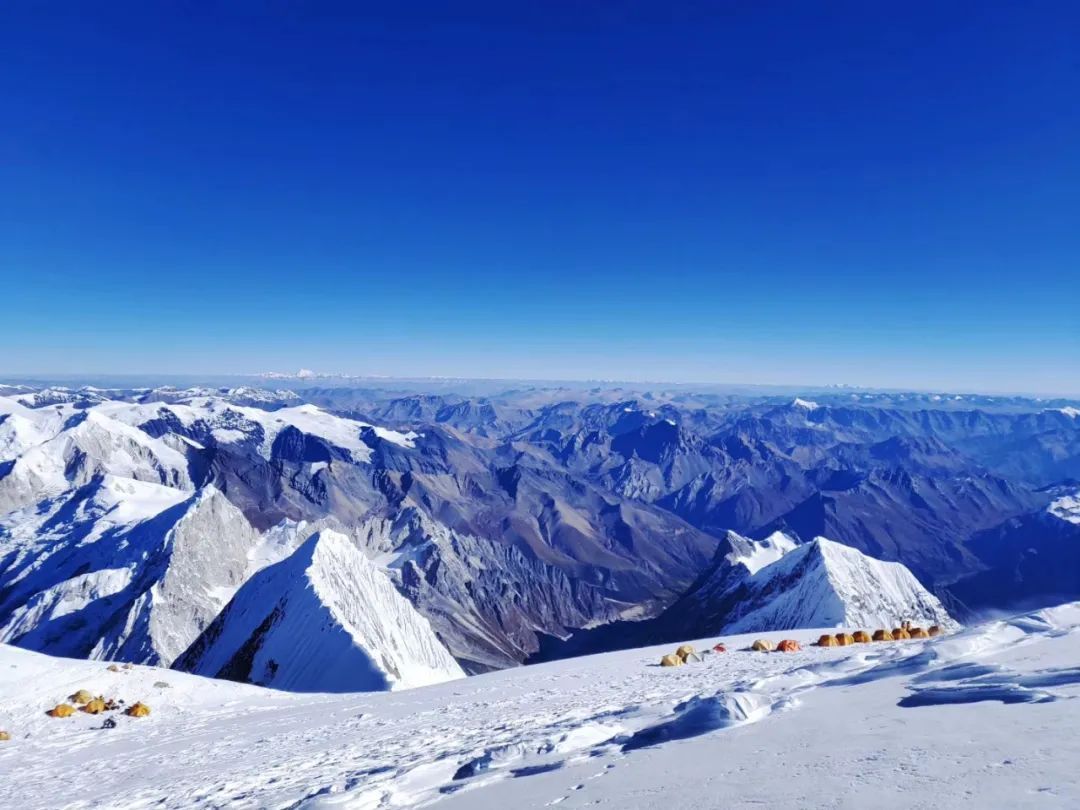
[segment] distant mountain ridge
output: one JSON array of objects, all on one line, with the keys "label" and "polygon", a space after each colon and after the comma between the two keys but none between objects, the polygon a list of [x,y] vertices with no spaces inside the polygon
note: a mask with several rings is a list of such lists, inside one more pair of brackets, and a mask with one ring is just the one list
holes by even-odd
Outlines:
[{"label": "distant mountain ridge", "polygon": [[[171,664],[201,636],[248,581],[291,556],[318,531],[339,531],[414,608],[465,672],[508,666],[533,658],[548,640],[607,633],[621,646],[660,621],[721,627],[737,615],[785,616],[752,588],[735,601],[674,618],[726,555],[789,555],[821,536],[883,563],[898,562],[960,618],[988,610],[1080,595],[1080,583],[1071,574],[1074,501],[1080,487],[1080,424],[1067,403],[967,397],[961,401],[816,391],[797,397],[755,396],[674,390],[627,394],[611,388],[519,388],[480,396],[341,386],[295,391],[276,379],[273,387],[105,389],[19,386],[0,389],[0,640],[65,654]],[[807,581],[842,565],[843,551],[807,558],[797,578]]]}]

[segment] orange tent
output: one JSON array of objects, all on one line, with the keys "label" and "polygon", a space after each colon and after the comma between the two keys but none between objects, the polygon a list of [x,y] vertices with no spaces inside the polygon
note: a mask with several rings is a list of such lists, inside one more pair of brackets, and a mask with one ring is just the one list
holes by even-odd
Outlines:
[{"label": "orange tent", "polygon": [[854,637],[850,634],[843,633],[839,633],[834,636],[836,641],[839,646],[848,646],[855,643]]},{"label": "orange tent", "polygon": [[795,641],[790,639],[786,639],[779,642],[775,651],[787,653],[801,651],[801,646]]},{"label": "orange tent", "polygon": [[854,633],[852,637],[855,643],[867,643],[873,640],[870,634],[863,630],[859,630]]},{"label": "orange tent", "polygon": [[832,647],[839,646],[837,639],[833,635],[826,634],[819,637],[816,646],[823,647]]},{"label": "orange tent", "polygon": [[925,639],[930,637],[927,631],[920,627],[913,627],[908,630],[909,637],[913,639]]},{"label": "orange tent", "polygon": [[47,711],[46,714],[52,717],[59,718],[70,717],[75,713],[75,709],[70,704],[62,703],[57,705],[52,709]]},{"label": "orange tent", "polygon": [[892,634],[894,640],[906,640],[911,638],[907,630],[901,627],[893,629]]},{"label": "orange tent", "polygon": [[931,637],[935,637],[941,635],[942,631],[941,627],[937,625],[932,625],[928,630],[928,635]]},{"label": "orange tent", "polygon": [[875,631],[871,639],[876,642],[883,641],[890,641],[894,640],[892,633],[888,630],[880,629]]},{"label": "orange tent", "polygon": [[150,715],[150,708],[146,705],[140,702],[137,702],[131,706],[126,710],[125,714],[132,717],[144,717]]}]

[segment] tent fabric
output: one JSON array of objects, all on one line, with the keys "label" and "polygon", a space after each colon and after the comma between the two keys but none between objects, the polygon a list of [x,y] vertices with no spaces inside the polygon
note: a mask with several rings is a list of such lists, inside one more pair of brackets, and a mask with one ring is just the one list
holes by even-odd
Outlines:
[{"label": "tent fabric", "polygon": [[46,714],[55,718],[60,718],[69,717],[75,714],[75,710],[70,704],[62,703],[57,705],[52,709],[47,711]]},{"label": "tent fabric", "polygon": [[93,695],[87,689],[81,689],[69,696],[69,702],[80,705],[84,705],[88,703],[93,699]]},{"label": "tent fabric", "polygon": [[890,641],[894,640],[892,633],[888,630],[880,629],[874,632],[872,640],[876,642],[885,641]]},{"label": "tent fabric", "polygon": [[909,637],[913,639],[926,639],[930,637],[929,633],[924,629],[920,627],[913,627],[908,630]]},{"label": "tent fabric", "polygon": [[722,653],[727,651],[726,645],[719,643],[712,648],[713,652]]},{"label": "tent fabric", "polygon": [[7,741],[11,740],[11,736],[9,732],[0,729],[0,741]]},{"label": "tent fabric", "polygon": [[775,650],[775,645],[771,641],[763,639],[758,639],[753,642],[751,650],[769,652]]},{"label": "tent fabric", "polygon": [[906,640],[911,638],[907,630],[902,627],[900,628],[896,628],[892,631],[892,635],[894,640]]},{"label": "tent fabric", "polygon": [[854,633],[852,637],[856,643],[868,643],[872,641],[872,636],[868,632],[863,630],[859,630]]},{"label": "tent fabric", "polygon": [[678,647],[675,653],[676,655],[685,660],[691,655],[696,654],[693,645],[685,644]]},{"label": "tent fabric", "polygon": [[679,656],[675,654],[669,654],[663,656],[660,661],[660,666],[665,667],[679,666],[684,663],[683,659]]},{"label": "tent fabric", "polygon": [[99,714],[106,711],[107,707],[103,698],[98,697],[89,701],[82,707],[82,711],[89,714]]},{"label": "tent fabric", "polygon": [[834,636],[838,646],[848,646],[856,643],[853,635],[845,633],[839,633]]},{"label": "tent fabric", "polygon": [[938,636],[942,634],[942,630],[940,626],[936,625],[929,626],[928,633],[929,637],[934,637]]},{"label": "tent fabric", "polygon": [[125,714],[132,717],[147,717],[150,713],[150,708],[146,705],[140,702],[137,702],[131,706],[126,710]]},{"label": "tent fabric", "polygon": [[820,636],[815,646],[824,647],[831,647],[840,646],[837,640],[832,634],[825,634]]},{"label": "tent fabric", "polygon": [[789,639],[784,639],[778,643],[775,651],[787,653],[801,651],[801,647],[797,641]]}]

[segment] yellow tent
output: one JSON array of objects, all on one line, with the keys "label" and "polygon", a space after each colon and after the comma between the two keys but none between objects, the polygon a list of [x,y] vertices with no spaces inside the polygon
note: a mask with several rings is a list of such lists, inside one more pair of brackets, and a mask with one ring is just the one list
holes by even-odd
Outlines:
[{"label": "yellow tent", "polygon": [[10,733],[6,731],[0,730],[0,741],[10,741],[11,737]]},{"label": "yellow tent", "polygon": [[146,705],[140,702],[137,702],[131,706],[126,710],[125,714],[132,717],[147,717],[150,713],[150,708]]},{"label": "yellow tent", "polygon": [[91,700],[84,705],[81,710],[86,713],[91,714],[99,714],[107,710],[106,704],[102,697],[98,697]]},{"label": "yellow tent", "polygon": [[876,642],[885,641],[890,641],[894,640],[892,633],[888,630],[880,629],[875,631],[871,639]]},{"label": "yellow tent", "polygon": [[75,712],[75,710],[70,704],[62,703],[57,705],[52,709],[47,711],[46,714],[55,718],[71,717]]},{"label": "yellow tent", "polygon": [[920,627],[913,627],[908,630],[909,637],[913,639],[926,639],[930,637],[928,632],[924,629]]},{"label": "yellow tent", "polygon": [[856,643],[867,643],[873,640],[870,634],[863,630],[859,630],[854,633],[852,637]]},{"label": "yellow tent", "polygon": [[752,646],[752,650],[757,651],[762,651],[766,652],[773,651],[775,648],[773,642],[763,639],[758,639],[753,642]]},{"label": "yellow tent", "polygon": [[834,636],[827,634],[820,636],[816,644],[818,647],[831,647],[840,646],[837,640]]},{"label": "yellow tent", "polygon": [[691,655],[695,655],[695,651],[693,645],[685,644],[678,647],[675,654],[685,663]]},{"label": "yellow tent", "polygon": [[928,635],[931,637],[935,637],[941,635],[942,631],[941,627],[937,625],[932,625],[928,630]]},{"label": "yellow tent", "polygon": [[836,641],[839,646],[848,646],[855,643],[855,639],[851,634],[843,633],[839,633],[834,636]]},{"label": "yellow tent", "polygon": [[906,640],[911,638],[907,630],[901,627],[902,628],[896,628],[892,631],[892,635],[894,640]]},{"label": "yellow tent", "polygon": [[85,689],[81,689],[69,696],[69,701],[75,704],[83,705],[88,703],[93,699],[93,695]]},{"label": "yellow tent", "polygon": [[661,657],[660,665],[664,667],[681,666],[684,662],[680,656],[674,654],[668,654]]}]

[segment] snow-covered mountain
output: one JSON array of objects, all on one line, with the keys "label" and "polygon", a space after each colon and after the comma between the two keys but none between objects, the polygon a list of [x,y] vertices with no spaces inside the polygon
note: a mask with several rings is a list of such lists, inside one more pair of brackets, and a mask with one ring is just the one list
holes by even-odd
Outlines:
[{"label": "snow-covered mountain", "polygon": [[[1025,609],[1080,593],[1072,568],[1045,559],[1072,560],[1071,484],[1046,484],[1080,468],[1080,423],[1049,401],[1027,411],[1022,402],[961,404],[806,392],[806,396],[732,397],[684,391],[637,392],[530,387],[479,396],[304,384],[303,393],[248,382],[225,388],[4,388],[0,396],[0,639],[51,652],[169,664],[200,636],[240,587],[263,568],[286,559],[318,529],[341,530],[415,608],[460,666],[472,673],[546,657],[548,645],[607,633],[602,650],[651,641],[645,630],[667,627],[664,636],[713,631],[745,613],[786,621],[813,622],[826,614],[805,608],[816,596],[803,590],[770,615],[765,602],[797,591],[793,574],[754,589],[766,568],[821,535],[876,560],[901,562],[959,617],[1022,600]],[[797,572],[831,587],[846,609],[864,601],[859,581],[835,587],[837,560],[831,558]],[[895,601],[880,610],[909,611]]]},{"label": "snow-covered mountain", "polygon": [[757,542],[730,532],[714,563],[695,585],[654,622],[654,633],[691,635],[839,626],[872,628],[897,626],[901,621],[948,626],[955,624],[939,600],[927,591],[903,564],[873,559],[853,548],[820,537],[802,545],[779,532]]},{"label": "snow-covered mountain", "polygon": [[46,502],[35,520],[18,523],[12,529],[14,538],[23,541],[0,560],[0,640],[61,654],[169,665],[207,626],[249,574],[249,556],[262,540],[242,514],[212,485],[190,492],[105,474],[94,479],[62,498]]},{"label": "snow-covered mountain", "polygon": [[262,570],[248,580],[214,621],[174,665],[181,670],[294,691],[321,692],[377,691],[421,686],[461,677],[465,674],[432,632],[430,625],[345,535],[327,529],[312,535],[290,557]]},{"label": "snow-covered mountain", "polygon": [[724,624],[724,633],[812,627],[895,627],[905,619],[920,624],[951,626],[955,624],[938,599],[924,589],[907,568],[900,563],[875,560],[850,547],[822,538],[817,538],[792,550],[773,563],[752,574],[737,589],[740,599]]}]

